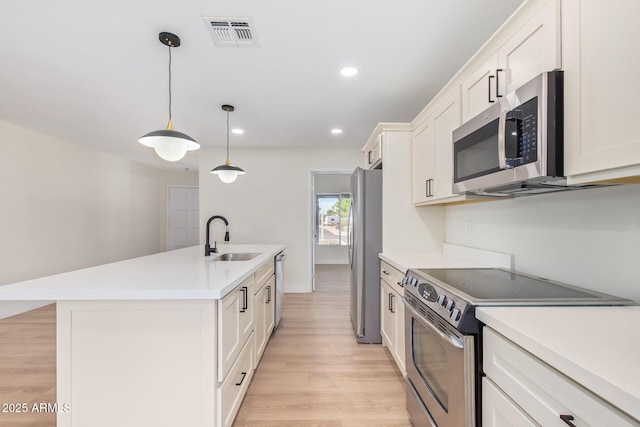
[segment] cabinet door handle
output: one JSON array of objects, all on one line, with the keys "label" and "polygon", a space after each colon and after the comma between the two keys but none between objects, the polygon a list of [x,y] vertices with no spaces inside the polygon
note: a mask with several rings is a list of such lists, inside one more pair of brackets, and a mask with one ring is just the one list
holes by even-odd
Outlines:
[{"label": "cabinet door handle", "polygon": [[271,301],[271,286],[268,286],[266,287],[267,291],[267,299],[266,303],[269,304]]},{"label": "cabinet door handle", "polygon": [[495,78],[495,76],[491,75],[489,76],[488,77],[488,101],[489,103],[493,103],[496,101],[491,99],[491,80]]},{"label": "cabinet door handle", "polygon": [[571,422],[571,421],[575,419],[572,415],[559,415],[560,419],[568,425],[572,427],[577,427],[575,424]]},{"label": "cabinet door handle", "polygon": [[432,187],[433,179],[427,179],[426,182],[426,197],[433,197],[433,189]]},{"label": "cabinet door handle", "polygon": [[247,372],[243,372],[241,373],[242,377],[240,381],[241,382],[234,384],[237,386],[241,386],[245,378],[246,378]]},{"label": "cabinet door handle", "polygon": [[496,97],[499,98],[503,96],[499,92],[499,74],[505,70],[501,69],[496,69]]},{"label": "cabinet door handle", "polygon": [[390,293],[390,309],[391,313],[395,313],[395,311],[393,307],[393,302],[396,294]]},{"label": "cabinet door handle", "polygon": [[371,158],[372,152],[372,150],[370,150],[367,155],[368,155],[368,163],[369,165],[372,164]]}]

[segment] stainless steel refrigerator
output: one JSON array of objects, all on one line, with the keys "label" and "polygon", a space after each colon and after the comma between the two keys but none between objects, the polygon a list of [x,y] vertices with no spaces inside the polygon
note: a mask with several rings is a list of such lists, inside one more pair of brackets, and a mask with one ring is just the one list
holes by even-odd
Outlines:
[{"label": "stainless steel refrigerator", "polygon": [[352,189],[351,209],[349,215],[349,258],[351,270],[350,296],[351,306],[351,319],[357,341],[361,343],[381,343],[380,320],[380,262],[378,256],[382,249],[382,169],[366,170],[358,168],[353,172],[351,185]]}]

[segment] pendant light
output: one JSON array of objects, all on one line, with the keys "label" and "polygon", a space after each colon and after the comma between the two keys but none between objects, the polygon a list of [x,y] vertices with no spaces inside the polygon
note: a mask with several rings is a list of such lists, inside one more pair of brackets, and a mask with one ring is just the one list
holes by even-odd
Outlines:
[{"label": "pendant light", "polygon": [[183,158],[187,151],[199,149],[200,145],[191,137],[181,132],[175,131],[172,126],[171,93],[171,49],[180,46],[180,39],[177,35],[166,32],[159,33],[159,41],[169,47],[169,120],[166,129],[158,130],[150,132],[140,137],[138,141],[143,145],[153,148],[159,157],[167,161],[177,161]]},{"label": "pendant light", "polygon": [[234,111],[234,107],[230,105],[223,105],[222,108],[227,114],[226,145],[227,155],[225,164],[216,167],[209,172],[218,176],[222,182],[227,183],[231,183],[235,181],[238,175],[244,175],[245,171],[238,167],[230,164],[229,149],[229,113]]}]

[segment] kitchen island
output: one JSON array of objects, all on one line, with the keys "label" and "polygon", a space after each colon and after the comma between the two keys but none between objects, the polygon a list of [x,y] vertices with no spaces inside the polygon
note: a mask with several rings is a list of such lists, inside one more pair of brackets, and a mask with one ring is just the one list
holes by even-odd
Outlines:
[{"label": "kitchen island", "polygon": [[273,257],[285,248],[281,245],[224,245],[219,250],[225,253],[253,253],[258,255],[248,261],[219,261],[214,254],[204,258],[202,246],[187,248],[27,281],[0,287],[0,300],[55,300],[57,305],[57,423],[58,427],[77,426],[177,426],[231,426],[257,363],[254,329],[263,319],[254,319],[254,308],[258,295],[265,295],[265,303],[271,302],[272,291],[259,293],[273,284]]}]

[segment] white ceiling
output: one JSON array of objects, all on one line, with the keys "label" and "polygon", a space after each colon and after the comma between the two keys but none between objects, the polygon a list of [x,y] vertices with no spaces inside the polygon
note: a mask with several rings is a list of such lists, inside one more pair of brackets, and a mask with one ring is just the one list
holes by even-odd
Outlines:
[{"label": "white ceiling", "polygon": [[[362,146],[378,122],[410,122],[437,92],[523,1],[519,0],[187,0],[172,2],[165,0],[47,0],[3,1],[0,16],[0,118],[68,141],[104,150],[139,162],[172,169],[197,168],[197,151],[188,153],[184,160],[173,164],[158,160],[153,151],[137,143],[138,136],[165,127],[168,117],[168,48],[158,41],[158,32],[169,31],[181,36],[183,46],[173,49],[173,127],[195,138],[204,147],[225,145],[225,113],[219,107],[226,102],[237,108],[230,118],[231,126],[244,128],[245,135],[231,135],[231,151],[235,147],[304,146]],[[254,22],[259,47],[216,48],[202,16],[248,17]],[[353,64],[361,72],[350,80],[339,75],[340,67]],[[336,126],[345,131],[337,137],[329,132]]]}]

